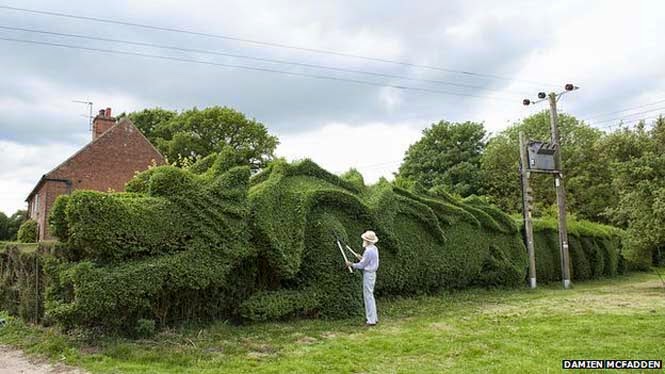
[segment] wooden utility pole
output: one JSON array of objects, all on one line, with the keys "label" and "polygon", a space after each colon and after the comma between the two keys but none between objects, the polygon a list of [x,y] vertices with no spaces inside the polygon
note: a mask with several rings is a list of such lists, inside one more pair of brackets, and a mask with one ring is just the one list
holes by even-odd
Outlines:
[{"label": "wooden utility pole", "polygon": [[558,213],[558,218],[560,251],[562,274],[563,288],[569,288],[570,284],[569,255],[569,249],[566,220],[566,194],[564,186],[564,179],[562,167],[561,156],[560,138],[559,134],[558,125],[557,101],[558,95],[553,92],[548,95],[550,107],[551,131],[551,143],[556,147],[555,158],[555,167],[557,171],[555,175],[555,186],[557,199]]},{"label": "wooden utility pole", "polygon": [[520,160],[520,173],[522,185],[524,226],[529,262],[529,282],[530,288],[536,288],[536,276],[535,257],[533,235],[533,230],[531,214],[531,190],[529,186],[529,167],[525,141],[523,132],[519,132]]}]

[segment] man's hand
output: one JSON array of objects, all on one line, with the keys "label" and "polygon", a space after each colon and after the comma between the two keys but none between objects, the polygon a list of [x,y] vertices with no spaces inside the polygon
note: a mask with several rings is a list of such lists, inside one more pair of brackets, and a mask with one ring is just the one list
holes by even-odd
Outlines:
[{"label": "man's hand", "polygon": [[345,261],[346,267],[352,267],[353,263],[349,261]]}]

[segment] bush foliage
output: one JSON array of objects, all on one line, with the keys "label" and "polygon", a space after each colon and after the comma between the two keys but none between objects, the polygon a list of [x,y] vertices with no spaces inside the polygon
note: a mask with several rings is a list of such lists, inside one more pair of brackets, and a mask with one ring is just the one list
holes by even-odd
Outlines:
[{"label": "bush foliage", "polygon": [[[616,275],[625,271],[621,251],[621,245],[624,235],[623,231],[609,226],[582,221],[573,221],[568,221],[569,251],[571,274],[572,280],[583,280]],[[539,282],[557,281],[562,279],[560,261],[561,261],[558,237],[558,221],[554,218],[534,219],[534,243],[536,263],[536,276]]]},{"label": "bush foliage", "polygon": [[[384,180],[367,187],[356,170],[337,178],[308,160],[290,164],[279,159],[250,180],[248,168],[236,164],[229,152],[222,152],[187,170],[167,166],[155,167],[136,176],[122,193],[77,192],[58,199],[49,220],[61,242],[38,270],[47,281],[43,317],[70,327],[91,327],[146,336],[157,326],[195,319],[273,320],[301,316],[336,318],[361,315],[363,308],[360,271],[346,272],[333,231],[346,243],[360,251],[360,234],[368,228],[378,232],[381,264],[376,286],[377,295],[409,295],[430,293],[445,288],[461,288],[470,286],[513,287],[524,284],[528,262],[519,227],[511,218],[476,196],[460,200],[436,188],[427,190],[414,183],[406,190]],[[571,255],[574,279],[585,279],[616,274],[620,266],[619,231],[585,223],[571,223]],[[538,222],[536,231],[538,273],[541,280],[557,280],[559,267],[557,237],[548,222]],[[13,266],[4,254],[0,259],[4,278]],[[15,277],[6,281],[2,289],[15,287],[21,282]]]},{"label": "bush foliage", "polygon": [[19,228],[17,236],[18,241],[24,243],[33,243],[37,242],[38,236],[38,224],[35,220],[29,219],[23,222]]},{"label": "bush foliage", "polygon": [[44,268],[54,252],[53,245],[43,242],[30,245],[10,243],[0,249],[0,309],[19,316],[25,320],[35,322],[42,319],[44,312],[44,295],[49,278],[44,273]]}]

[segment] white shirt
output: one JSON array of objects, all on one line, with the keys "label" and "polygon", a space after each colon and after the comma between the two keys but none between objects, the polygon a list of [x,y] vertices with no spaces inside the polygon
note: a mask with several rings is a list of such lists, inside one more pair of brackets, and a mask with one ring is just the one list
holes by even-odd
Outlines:
[{"label": "white shirt", "polygon": [[368,272],[377,272],[379,265],[379,258],[378,249],[375,245],[371,244],[365,248],[362,258],[359,262],[352,265],[356,269],[361,269]]}]

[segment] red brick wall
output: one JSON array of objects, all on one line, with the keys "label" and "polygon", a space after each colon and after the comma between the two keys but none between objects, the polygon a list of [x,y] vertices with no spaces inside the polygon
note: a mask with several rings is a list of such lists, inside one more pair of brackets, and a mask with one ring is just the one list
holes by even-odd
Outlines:
[{"label": "red brick wall", "polygon": [[[87,189],[105,192],[110,190],[123,192],[125,183],[131,179],[136,173],[145,170],[152,164],[163,165],[164,161],[163,157],[154,149],[143,135],[128,121],[121,121],[105,134],[83,149],[66,161],[55,170],[48,174],[47,178],[62,179],[69,179],[72,183],[72,190]],[[40,240],[48,240],[53,238],[48,234],[47,222],[48,212],[56,197],[68,191],[65,183],[52,181],[46,181],[39,191],[40,197],[40,212],[37,218],[40,228]]]},{"label": "red brick wall", "polygon": [[[69,193],[69,189],[66,183],[54,181],[45,181],[32,199],[29,204],[29,214],[31,219],[37,221],[38,225],[38,236],[39,240],[48,240],[53,239],[48,232],[48,213],[58,195]],[[36,195],[39,195],[39,205],[37,208],[35,213],[33,215],[32,207],[35,201]]]},{"label": "red brick wall", "polygon": [[42,226],[40,223],[40,238],[44,238],[41,240],[46,240],[55,239],[48,233],[48,213],[54,202],[57,197],[63,194],[66,194],[70,192],[69,186],[62,182],[52,181],[47,181],[45,184],[43,189],[46,191],[45,195],[43,199],[44,202],[45,214],[43,218],[44,222]]},{"label": "red brick wall", "polygon": [[[28,204],[28,217],[33,220],[37,221],[38,225],[39,225],[38,230],[38,238],[42,238],[41,229],[43,225],[44,206],[43,202],[44,186],[43,186],[38,190],[35,193],[31,198]],[[39,204],[36,210],[34,206],[36,202],[37,196],[39,197]]]}]

